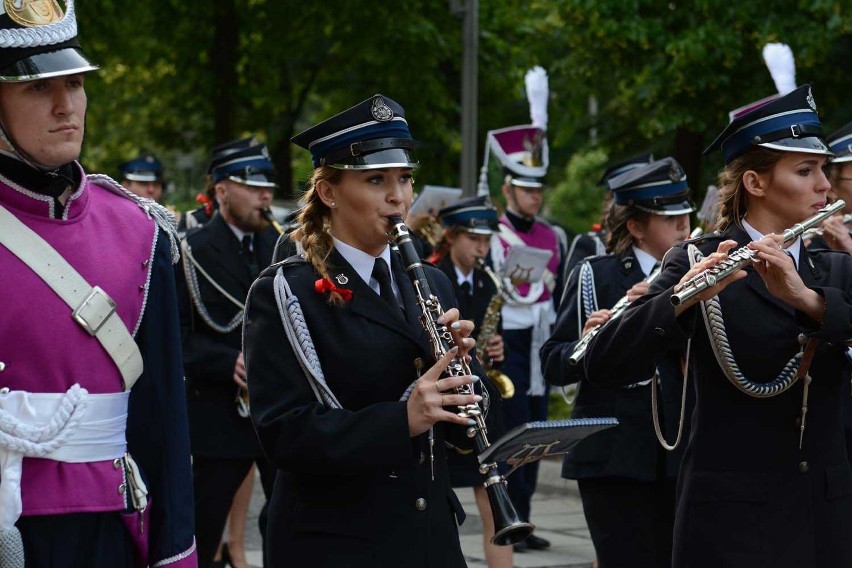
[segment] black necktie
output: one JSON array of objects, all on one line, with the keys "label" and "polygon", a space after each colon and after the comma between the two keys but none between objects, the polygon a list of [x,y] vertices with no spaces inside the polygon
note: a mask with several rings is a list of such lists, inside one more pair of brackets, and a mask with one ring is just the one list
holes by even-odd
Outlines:
[{"label": "black necktie", "polygon": [[254,280],[259,274],[259,267],[253,253],[253,248],[252,244],[253,240],[253,236],[251,233],[243,235],[241,242],[241,255],[246,263],[252,280]]},{"label": "black necktie", "polygon": [[462,295],[467,297],[471,295],[471,286],[469,282],[465,281],[460,284],[460,290]]},{"label": "black necktie", "polygon": [[400,310],[400,308],[393,291],[389,269],[387,264],[383,258],[376,258],[375,261],[372,276],[379,284],[380,290],[380,295],[383,300],[396,310]]}]

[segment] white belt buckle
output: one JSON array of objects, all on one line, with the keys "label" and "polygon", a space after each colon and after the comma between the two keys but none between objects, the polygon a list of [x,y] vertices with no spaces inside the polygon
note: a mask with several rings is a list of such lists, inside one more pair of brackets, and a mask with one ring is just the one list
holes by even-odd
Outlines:
[{"label": "white belt buckle", "polygon": [[89,294],[77,308],[72,313],[72,318],[92,336],[95,336],[106,321],[116,310],[117,304],[108,295],[105,291],[98,286],[94,286]]}]

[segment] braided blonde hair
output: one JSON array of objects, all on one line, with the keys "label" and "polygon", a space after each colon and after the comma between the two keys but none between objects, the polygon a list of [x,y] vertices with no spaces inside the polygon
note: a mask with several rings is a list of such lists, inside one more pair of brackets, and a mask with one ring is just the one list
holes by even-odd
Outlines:
[{"label": "braided blonde hair", "polygon": [[[308,183],[308,188],[303,198],[305,204],[298,218],[298,226],[290,235],[291,240],[296,243],[300,243],[304,251],[305,258],[311,263],[315,271],[324,279],[330,279],[327,260],[333,248],[333,241],[328,229],[330,221],[330,208],[321,200],[316,188],[319,181],[326,181],[334,185],[339,183],[344,171],[328,166],[321,166],[315,169]],[[330,291],[328,303],[335,305],[342,305],[344,301],[341,295],[335,291]]]},{"label": "braided blonde hair", "polygon": [[750,170],[762,174],[769,172],[782,157],[782,152],[756,146],[734,159],[720,171],[718,184],[719,190],[718,197],[719,201],[716,228],[723,231],[733,224],[739,224],[746,213],[746,199],[747,193],[743,185],[743,175]]}]

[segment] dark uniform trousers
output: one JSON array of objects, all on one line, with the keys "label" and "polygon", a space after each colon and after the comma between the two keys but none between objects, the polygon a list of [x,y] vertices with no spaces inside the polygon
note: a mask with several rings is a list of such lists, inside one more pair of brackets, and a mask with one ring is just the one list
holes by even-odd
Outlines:
[{"label": "dark uniform trousers", "polygon": [[[662,568],[671,566],[672,535],[674,518],[676,477],[685,444],[684,440],[675,452],[667,452],[657,441],[652,422],[651,384],[637,384],[631,387],[601,388],[585,379],[582,364],[571,365],[570,358],[578,342],[580,331],[586,321],[585,307],[577,300],[591,295],[583,293],[579,265],[571,273],[553,333],[541,350],[542,367],[545,378],[550,384],[560,386],[578,383],[572,418],[585,418],[613,416],[620,420],[617,427],[590,437],[565,456],[562,474],[566,479],[577,479],[584,510],[600,568],[627,566],[639,568]],[[594,289],[598,309],[610,308],[623,297],[630,288],[646,277],[630,249],[621,255],[606,255],[587,260],[594,276]],[[683,384],[679,353],[661,355],[656,364],[660,378],[660,421],[666,438],[670,443],[676,438]],[[633,373],[629,382],[638,383],[651,378]],[[688,397],[685,421],[688,425],[693,397]]]},{"label": "dark uniform trousers", "polygon": [[[192,449],[196,520],[196,537],[200,567],[204,568],[211,562],[220,542],[234,495],[253,464],[257,463],[266,497],[271,495],[274,472],[263,454],[249,418],[239,416],[235,402],[238,388],[233,381],[234,366],[242,346],[242,326],[238,325],[233,331],[223,334],[209,326],[191,301],[184,270],[178,269],[178,286]],[[195,259],[216,283],[237,299],[244,300],[253,280],[252,270],[269,265],[277,234],[272,227],[254,236],[252,251],[247,251],[217,211],[207,224],[190,230],[185,237]],[[219,324],[227,324],[238,312],[238,308],[221,294],[200,272],[196,271],[202,301],[211,318]],[[262,513],[261,524],[266,521]]]},{"label": "dark uniform trousers", "polygon": [[[782,394],[767,398],[750,397],[733,386],[716,360],[698,305],[676,318],[670,300],[673,287],[690,268],[685,247],[677,247],[667,254],[662,272],[647,295],[634,302],[621,318],[603,328],[591,343],[585,362],[585,375],[596,384],[614,386],[622,384],[640,369],[649,373],[659,352],[685,348],[687,337],[692,337],[690,368],[695,377],[696,403],[678,485],[673,558],[673,568],[750,567],[755,566],[841,568],[852,566],[852,539],[848,538],[852,520],[852,474],[844,440],[841,393],[851,374],[842,342],[852,337],[852,260],[847,254],[801,250],[797,269],[805,284],[825,299],[824,321],[816,323],[771,295],[755,270],[749,266],[746,278],[730,284],[719,296],[731,351],[744,376],[758,383],[772,380],[801,347],[797,337],[803,333],[822,340],[811,365],[807,420],[801,450],[799,444],[803,386],[798,382]],[[705,255],[715,250],[722,239],[732,239],[743,245],[751,240],[743,230],[733,226],[721,234],[710,236],[698,246]]]},{"label": "dark uniform trousers", "polygon": [[[426,337],[417,320],[419,313],[412,286],[398,258],[392,254],[392,270],[403,299],[404,310],[390,310],[384,300],[370,288],[337,251],[332,251],[330,275],[335,285],[352,291],[352,299],[337,307],[327,304],[327,294],[315,291],[318,277],[310,264],[297,257],[286,260],[281,269],[299,302],[326,381],[343,408],[333,410],[318,402],[286,336],[275,299],[273,283],[277,265],[266,270],[251,291],[246,312],[245,344],[252,417],[262,444],[277,471],[270,507],[267,546],[269,566],[354,567],[404,566],[418,568],[464,567],[457,526],[465,515],[449,484],[444,440],[451,435],[453,445],[470,447],[462,427],[440,423],[435,427],[434,462],[430,458],[428,434],[409,436],[406,405],[398,400],[416,378],[418,358],[426,369],[432,364]],[[445,310],[455,305],[450,284],[437,268],[425,266],[434,291]],[[482,372],[474,361],[474,372]]]}]

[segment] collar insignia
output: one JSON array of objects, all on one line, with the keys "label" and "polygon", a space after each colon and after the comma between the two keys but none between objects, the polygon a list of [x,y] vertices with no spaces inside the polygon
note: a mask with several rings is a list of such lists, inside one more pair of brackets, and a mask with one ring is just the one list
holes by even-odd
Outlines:
[{"label": "collar insignia", "polygon": [[339,285],[344,285],[348,283],[348,277],[347,277],[343,274],[336,274],[335,279]]}]

